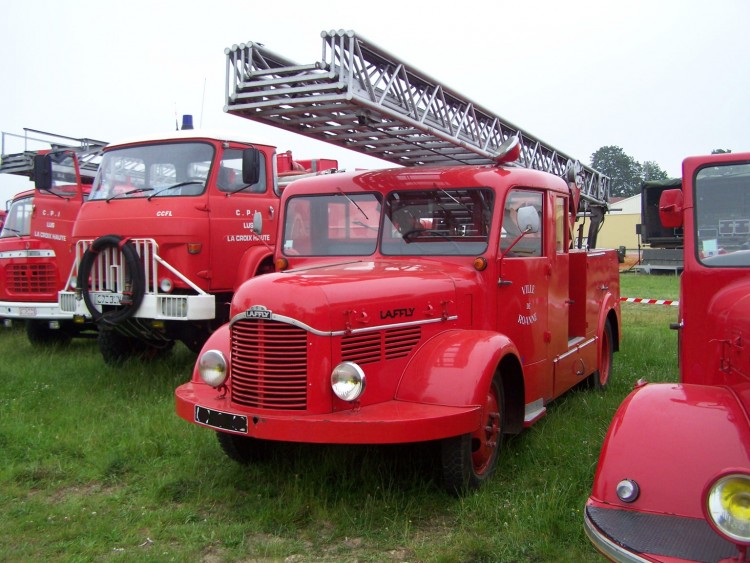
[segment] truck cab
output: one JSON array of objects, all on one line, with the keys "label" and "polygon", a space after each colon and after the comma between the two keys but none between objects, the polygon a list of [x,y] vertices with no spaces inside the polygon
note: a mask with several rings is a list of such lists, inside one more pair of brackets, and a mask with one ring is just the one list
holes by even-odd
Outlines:
[{"label": "truck cab", "polygon": [[[188,129],[163,136],[135,139],[107,146],[89,197],[83,206],[73,232],[75,263],[65,289],[59,293],[60,308],[83,320],[93,320],[99,327],[99,346],[105,361],[116,364],[133,355],[154,355],[169,350],[176,340],[197,351],[211,332],[228,319],[230,299],[243,280],[273,270],[273,253],[281,187],[275,148],[229,134]],[[317,167],[335,168],[335,161],[306,161],[310,168],[291,172],[298,174],[318,172]],[[256,234],[254,229],[262,223],[264,234]]]},{"label": "truck cab", "polygon": [[94,327],[86,323],[74,323],[72,315],[61,310],[57,301],[57,293],[67,282],[74,256],[71,250],[71,237],[77,216],[90,190],[93,177],[81,177],[76,152],[69,150],[40,151],[42,162],[38,162],[36,188],[16,194],[9,204],[7,214],[0,236],[0,314],[7,327],[15,323],[24,323],[30,341],[37,344],[65,343],[75,336],[88,334]]},{"label": "truck cab", "polygon": [[204,345],[190,381],[176,389],[176,411],[185,420],[214,430],[225,453],[237,461],[252,461],[278,441],[381,444],[438,441],[445,486],[454,493],[477,488],[493,474],[504,435],[518,433],[544,416],[547,403],[584,381],[602,389],[607,385],[620,332],[618,272],[616,251],[571,249],[571,234],[575,216],[570,185],[561,178],[541,171],[498,165],[390,169],[324,176],[294,182],[282,194],[275,260],[277,272],[245,281],[232,298],[229,322],[214,333]]},{"label": "truck cab", "polygon": [[686,158],[682,166],[682,188],[663,190],[658,208],[664,228],[680,230],[684,241],[684,268],[681,281],[678,321],[673,326],[678,332],[679,383],[649,384],[640,381],[616,412],[601,451],[592,492],[585,507],[585,529],[597,549],[614,560],[645,561],[744,561],[750,540],[750,364],[746,350],[750,327],[750,153],[729,153]]}]

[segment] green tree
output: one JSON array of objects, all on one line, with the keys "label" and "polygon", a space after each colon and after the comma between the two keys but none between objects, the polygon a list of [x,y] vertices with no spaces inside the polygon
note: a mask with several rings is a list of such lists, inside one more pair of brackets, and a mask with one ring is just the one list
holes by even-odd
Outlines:
[{"label": "green tree", "polygon": [[662,169],[656,162],[652,161],[645,161],[642,166],[642,181],[660,181],[669,179],[667,172]]},{"label": "green tree", "polygon": [[619,146],[603,146],[591,155],[591,166],[611,179],[610,196],[619,197],[628,197],[639,193],[643,175],[642,166],[632,157],[628,155]]}]

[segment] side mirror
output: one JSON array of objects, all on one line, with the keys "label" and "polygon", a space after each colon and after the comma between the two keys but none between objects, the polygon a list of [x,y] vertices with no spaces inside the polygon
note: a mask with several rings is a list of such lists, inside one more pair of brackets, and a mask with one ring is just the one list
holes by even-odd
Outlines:
[{"label": "side mirror", "polygon": [[34,156],[34,178],[36,190],[49,191],[52,187],[52,162],[50,154],[38,154]]},{"label": "side mirror", "polygon": [[243,151],[242,158],[242,180],[244,184],[249,185],[255,184],[259,181],[260,175],[261,159],[259,150],[255,148],[248,148]]},{"label": "side mirror", "polygon": [[660,196],[659,203],[659,215],[662,225],[666,228],[678,228],[682,226],[683,222],[683,193],[681,189],[672,189],[668,190],[664,190]]},{"label": "side mirror", "polygon": [[255,211],[253,218],[253,226],[252,230],[254,234],[259,235],[262,233],[263,224],[263,220],[261,212]]},{"label": "side mirror", "polygon": [[540,219],[539,214],[535,207],[531,206],[526,206],[518,209],[517,214],[517,224],[522,233],[538,233],[540,228]]}]

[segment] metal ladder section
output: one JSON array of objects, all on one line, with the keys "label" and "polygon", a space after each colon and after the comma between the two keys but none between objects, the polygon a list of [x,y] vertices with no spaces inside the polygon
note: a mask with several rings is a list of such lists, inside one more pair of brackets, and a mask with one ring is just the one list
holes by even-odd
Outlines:
[{"label": "metal ladder section", "polygon": [[606,211],[609,191],[609,178],[567,156],[404,63],[351,31],[321,32],[323,44],[321,61],[310,64],[299,65],[265,48],[262,44],[250,42],[226,48],[226,112],[285,129],[404,166],[435,165],[496,164],[501,145],[515,135],[520,143],[520,155],[515,165],[549,172],[566,178],[570,168],[575,172],[577,185],[581,192],[580,212],[594,206]]},{"label": "metal ladder section", "polygon": [[[108,143],[88,138],[79,138],[69,137],[32,129],[24,128],[24,135],[1,132],[0,173],[15,174],[31,178],[34,170],[34,156],[44,150],[72,150],[77,154],[81,176],[92,178],[96,175],[102,150]],[[22,142],[23,151],[6,154],[6,148],[12,144],[19,146]],[[44,147],[34,150],[30,149],[30,145]]]}]

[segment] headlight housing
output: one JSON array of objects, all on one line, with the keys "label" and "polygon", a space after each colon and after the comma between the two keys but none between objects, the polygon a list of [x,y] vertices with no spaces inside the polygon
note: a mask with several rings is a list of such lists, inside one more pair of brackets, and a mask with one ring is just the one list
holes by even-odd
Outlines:
[{"label": "headlight housing", "polygon": [[200,357],[198,363],[199,373],[204,382],[213,387],[219,387],[225,382],[227,375],[227,364],[226,359],[222,352],[212,349],[203,353]]},{"label": "headlight housing", "polygon": [[704,500],[703,507],[706,518],[713,528],[721,535],[735,544],[750,545],[750,475],[746,470],[739,469],[724,471],[711,481],[704,491]]},{"label": "headlight housing", "polygon": [[347,401],[353,401],[360,397],[365,388],[366,378],[363,370],[356,364],[352,362],[344,362],[335,367],[331,375],[331,386],[334,393],[338,398]]}]

